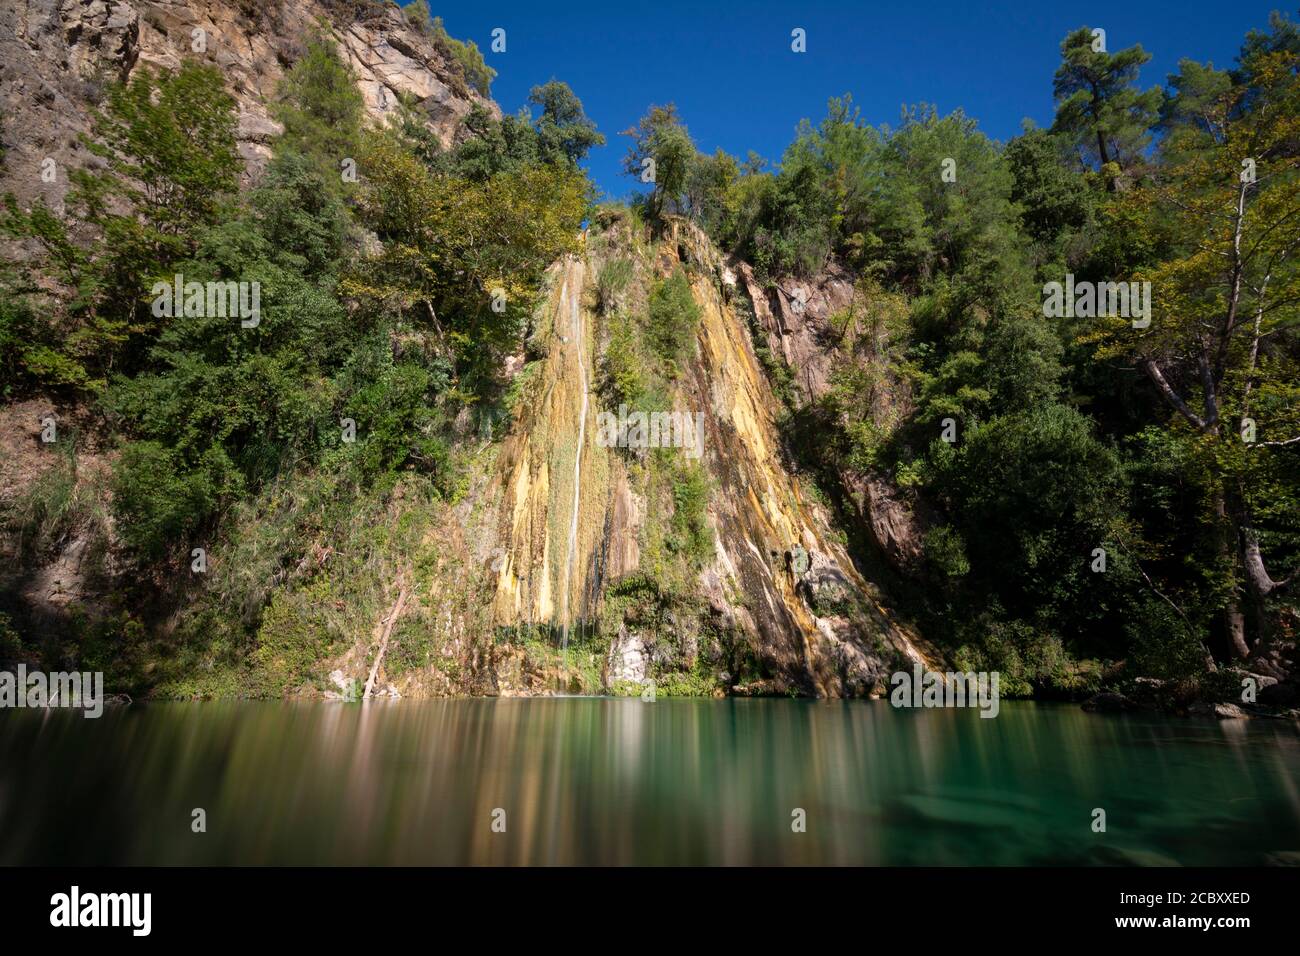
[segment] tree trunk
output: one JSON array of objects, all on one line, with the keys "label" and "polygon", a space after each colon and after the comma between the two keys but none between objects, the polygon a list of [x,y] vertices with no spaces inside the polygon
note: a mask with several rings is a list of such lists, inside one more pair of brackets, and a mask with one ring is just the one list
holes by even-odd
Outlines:
[{"label": "tree trunk", "polygon": [[1224,606],[1224,623],[1231,653],[1234,658],[1245,659],[1251,653],[1246,638],[1245,617],[1241,609],[1236,586],[1237,570],[1236,523],[1234,517],[1230,517],[1225,493],[1221,490],[1216,493],[1214,501],[1216,520],[1219,556],[1224,565],[1231,569],[1233,584]]},{"label": "tree trunk", "polygon": [[1278,636],[1275,617],[1270,614],[1269,600],[1287,590],[1296,577],[1294,573],[1280,580],[1273,579],[1267,568],[1261,550],[1257,533],[1253,525],[1244,497],[1239,490],[1236,506],[1236,515],[1241,556],[1247,590],[1250,597],[1255,639],[1252,644],[1252,655],[1258,660],[1276,657],[1275,646]]},{"label": "tree trunk", "polygon": [[401,613],[407,598],[407,590],[402,586],[394,607],[383,625],[379,649],[364,689],[363,699],[369,699],[371,695],[386,652],[389,640],[395,621]]}]

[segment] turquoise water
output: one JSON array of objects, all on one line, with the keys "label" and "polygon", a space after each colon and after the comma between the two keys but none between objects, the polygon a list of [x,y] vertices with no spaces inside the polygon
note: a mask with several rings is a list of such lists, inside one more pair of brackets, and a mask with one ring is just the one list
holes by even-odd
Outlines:
[{"label": "turquoise water", "polygon": [[[994,720],[968,710],[895,711],[885,702],[627,700],[569,699],[332,703],[216,703],[131,705],[90,721],[70,712],[0,711],[0,863],[245,864],[1251,864],[1300,860],[1300,738],[1293,723],[1090,715],[1072,706],[1005,702]],[[204,810],[207,832],[193,833],[194,809]],[[1092,830],[1097,807],[1106,811],[1106,832]],[[804,810],[806,832],[791,832],[796,809]]]}]

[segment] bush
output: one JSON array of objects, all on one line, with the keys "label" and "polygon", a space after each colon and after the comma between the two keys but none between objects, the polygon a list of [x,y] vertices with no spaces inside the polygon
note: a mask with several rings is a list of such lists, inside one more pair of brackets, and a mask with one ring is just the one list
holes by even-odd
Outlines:
[{"label": "bush", "polygon": [[84,365],[70,349],[66,332],[61,333],[48,318],[41,318],[29,302],[7,289],[0,288],[0,398],[11,400],[30,393],[41,386],[57,389],[87,389],[90,384],[90,377]]},{"label": "bush", "polygon": [[707,509],[711,491],[711,485],[706,471],[698,463],[679,467],[674,481],[672,491],[674,510],[671,524],[672,534],[669,540],[669,547],[673,551],[684,556],[694,568],[706,564],[714,552],[713,540],[707,520]]},{"label": "bush", "polygon": [[675,378],[679,365],[690,357],[694,350],[696,335],[700,317],[700,310],[694,299],[690,283],[684,271],[679,269],[667,279],[659,283],[650,295],[647,322],[647,344],[660,360],[669,378]]},{"label": "bush", "polygon": [[475,90],[484,97],[490,96],[490,87],[497,71],[487,66],[480,50],[473,41],[460,41],[450,36],[443,25],[442,17],[434,17],[430,22],[429,31],[431,36],[443,52],[449,55],[449,63],[458,67],[464,80]]},{"label": "bush", "polygon": [[601,389],[608,404],[613,407],[626,403],[631,408],[644,410],[648,407],[647,398],[650,388],[644,361],[640,353],[639,338],[633,322],[625,317],[615,319],[608,343],[601,361]]},{"label": "bush", "polygon": [[358,424],[357,441],[353,455],[363,477],[369,480],[408,469],[429,474],[444,491],[450,488],[450,455],[447,445],[438,433],[442,420],[435,407],[436,395],[447,386],[446,367],[432,369],[410,361],[393,362],[383,355],[378,368],[364,369],[364,384],[346,401],[345,410]]},{"label": "bush", "polygon": [[179,543],[188,553],[187,540],[197,527],[211,515],[228,478],[220,454],[213,454],[200,468],[186,469],[174,451],[154,441],[128,443],[115,465],[112,478],[113,501],[120,534],[127,546],[145,559],[158,559]]},{"label": "bush", "polygon": [[941,574],[950,577],[962,577],[970,571],[970,564],[961,535],[948,525],[942,525],[931,529],[926,533],[923,546],[926,557]]}]

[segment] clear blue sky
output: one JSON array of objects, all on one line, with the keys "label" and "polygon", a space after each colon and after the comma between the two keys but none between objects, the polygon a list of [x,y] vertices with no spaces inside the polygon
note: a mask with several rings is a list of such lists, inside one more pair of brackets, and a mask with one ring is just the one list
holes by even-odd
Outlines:
[{"label": "clear blue sky", "polygon": [[[983,4],[958,0],[901,0],[885,3],[776,2],[760,0],[738,3],[614,0],[604,2],[524,0],[446,3],[430,0],[431,13],[442,16],[451,36],[475,41],[498,74],[491,92],[507,113],[525,104],[529,88],[553,77],[568,82],[609,142],[590,156],[588,166],[596,184],[615,198],[627,195],[636,185],[619,168],[629,140],[617,134],[633,125],[651,103],[675,102],[698,146],[709,153],[718,147],[742,158],[751,149],[777,162],[801,118],[821,119],[828,97],[850,92],[868,122],[896,124],[903,103],[931,102],[943,113],[962,107],[992,137],[1003,141],[1017,134],[1025,116],[1049,126],[1053,113],[1051,82],[1063,36],[1077,26],[1104,27],[1110,51],[1140,43],[1153,57],[1140,78],[1144,87],[1163,83],[1182,56],[1229,67],[1250,27],[1266,29],[1270,9],[1296,10],[1268,0],[1186,0],[1182,2],[1130,0],[1056,4],[1035,0]],[[807,53],[791,53],[791,29],[806,29]],[[507,30],[506,53],[489,51],[494,27]]]}]

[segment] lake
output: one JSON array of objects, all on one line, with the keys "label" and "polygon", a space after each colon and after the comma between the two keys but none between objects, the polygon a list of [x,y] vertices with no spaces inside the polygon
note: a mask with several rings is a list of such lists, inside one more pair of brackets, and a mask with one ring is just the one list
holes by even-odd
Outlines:
[{"label": "lake", "polygon": [[[956,865],[1076,864],[1233,865],[1300,861],[1300,738],[1293,723],[1087,714],[1076,706],[1004,702],[996,719],[981,719],[976,710],[894,710],[885,701],[556,699],[370,702],[226,702],[135,705],[109,709],[96,721],[68,711],[0,711],[0,864],[813,864]],[[1097,809],[1105,812],[1105,832],[1094,831]],[[197,808],[207,832],[194,832]]]}]

